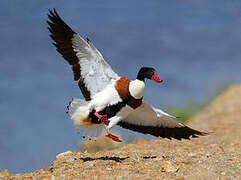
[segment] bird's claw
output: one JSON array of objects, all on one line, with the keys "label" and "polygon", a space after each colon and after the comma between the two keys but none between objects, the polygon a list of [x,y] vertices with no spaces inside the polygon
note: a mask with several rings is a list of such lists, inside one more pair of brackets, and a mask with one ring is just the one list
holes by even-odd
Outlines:
[{"label": "bird's claw", "polygon": [[123,142],[119,139],[120,138],[116,136],[111,133],[110,128],[107,128],[107,133],[108,134],[105,136],[110,138],[114,141],[119,142]]},{"label": "bird's claw", "polygon": [[107,126],[109,125],[110,120],[108,120],[107,115],[101,115],[96,112],[95,111],[95,116],[98,117],[98,121],[102,121],[100,122]]}]

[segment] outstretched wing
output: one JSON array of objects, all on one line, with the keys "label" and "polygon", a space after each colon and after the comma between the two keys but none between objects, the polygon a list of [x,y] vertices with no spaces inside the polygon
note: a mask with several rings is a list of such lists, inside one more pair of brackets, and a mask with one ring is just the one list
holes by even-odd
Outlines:
[{"label": "outstretched wing", "polygon": [[87,38],[87,42],[83,39],[76,33],[62,20],[54,8],[54,11],[49,10],[48,17],[50,21],[47,22],[49,26],[48,28],[50,32],[50,37],[54,40],[54,44],[57,50],[63,57],[72,67],[74,75],[74,80],[77,81],[79,80],[79,86],[82,92],[82,93],[86,100],[90,100],[96,93],[101,91],[104,88],[110,83],[120,78],[111,68],[106,62],[101,54]]},{"label": "outstretched wing", "polygon": [[189,136],[196,137],[206,135],[207,135],[207,133],[201,132],[190,128],[181,123],[173,119],[177,118],[166,113],[159,109],[154,108],[149,105],[145,102],[143,101],[142,105],[129,114],[127,117],[119,122],[118,125],[124,128],[132,130],[138,132],[146,134],[150,134],[157,137],[161,137],[170,139],[173,138],[180,140],[183,139],[188,139],[191,137]]}]

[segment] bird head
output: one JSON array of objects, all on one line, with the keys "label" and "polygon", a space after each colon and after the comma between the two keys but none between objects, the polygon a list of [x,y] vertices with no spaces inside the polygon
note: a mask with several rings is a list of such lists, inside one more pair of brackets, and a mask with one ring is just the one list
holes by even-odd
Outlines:
[{"label": "bird head", "polygon": [[153,80],[158,83],[162,83],[160,82],[164,81],[159,78],[155,69],[150,67],[142,67],[139,71],[137,77],[137,79],[144,81],[145,79],[146,78],[152,80]]}]

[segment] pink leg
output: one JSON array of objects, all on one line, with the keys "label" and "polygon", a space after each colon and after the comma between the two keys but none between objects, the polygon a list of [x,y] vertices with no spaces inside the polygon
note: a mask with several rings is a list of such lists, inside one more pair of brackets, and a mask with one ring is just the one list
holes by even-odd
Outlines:
[{"label": "pink leg", "polygon": [[103,124],[108,126],[110,121],[107,119],[107,115],[101,115],[97,112],[94,113],[94,114],[97,118],[98,116],[98,121],[101,121]]},{"label": "pink leg", "polygon": [[119,142],[123,142],[119,139],[120,138],[112,134],[111,133],[109,128],[107,128],[107,133],[108,134],[105,136],[110,138],[114,141]]}]

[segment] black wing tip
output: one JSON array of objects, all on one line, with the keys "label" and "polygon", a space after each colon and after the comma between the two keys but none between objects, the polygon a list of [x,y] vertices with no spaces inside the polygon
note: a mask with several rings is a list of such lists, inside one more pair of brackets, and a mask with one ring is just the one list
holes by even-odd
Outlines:
[{"label": "black wing tip", "polygon": [[214,132],[198,132],[200,133],[196,135],[202,136],[206,136],[212,134]]},{"label": "black wing tip", "polygon": [[54,22],[58,20],[62,20],[57,12],[55,8],[54,7],[52,11],[50,8],[47,15],[50,21],[48,21],[46,22],[50,25],[49,23],[53,24]]},{"label": "black wing tip", "polygon": [[[190,128],[186,126],[185,127],[186,130],[185,130],[187,134],[185,137],[181,137],[180,141],[181,139],[185,139],[190,140],[190,138],[197,138],[201,136],[206,136],[210,134],[210,133],[200,131]],[[176,137],[175,139],[177,139]]]},{"label": "black wing tip", "polygon": [[54,7],[52,11],[52,9],[47,10],[49,11],[49,14],[48,15],[59,17],[59,16],[55,8]]},{"label": "black wing tip", "polygon": [[72,39],[75,33],[62,19],[57,12],[57,11],[54,7],[53,9],[49,9],[49,11],[47,15],[48,17],[47,21],[48,26],[47,28],[50,33],[49,35],[52,40],[53,40],[52,44],[56,47],[56,49],[62,56],[72,67],[74,74],[74,79],[75,81],[79,80],[80,76],[80,67],[78,63],[79,61],[78,57],[76,56],[76,52],[73,51],[72,43]]},{"label": "black wing tip", "polygon": [[65,40],[67,34],[68,38],[72,38],[74,33],[75,34],[76,34],[63,20],[59,15],[55,8],[52,9],[54,10],[49,9],[49,13],[47,14],[48,18],[48,20],[46,21],[48,25],[48,30],[49,30],[51,34],[58,34],[63,36],[57,37],[56,38],[56,39],[61,38],[63,39],[61,41]]},{"label": "black wing tip", "polygon": [[205,132],[196,130],[186,126],[188,128],[191,130],[192,130],[193,134],[193,135],[204,136],[208,135],[213,132]]},{"label": "black wing tip", "polygon": [[170,140],[174,139],[178,140],[187,139],[185,140],[190,140],[190,138],[197,138],[200,136],[205,136],[210,134],[208,133],[199,131],[188,127],[189,126],[176,127],[170,128],[172,127],[166,128],[168,127],[164,127],[146,126],[136,125],[125,122],[119,122],[118,125],[124,128],[128,129],[145,134],[149,134],[155,136],[155,137],[166,138]]},{"label": "black wing tip", "polygon": [[50,8],[47,14],[49,21],[47,19],[47,23],[51,29],[52,28],[53,28],[54,25],[55,27],[55,24],[63,24],[61,25],[65,24],[61,17],[59,15],[56,9],[54,7],[52,11]]}]

